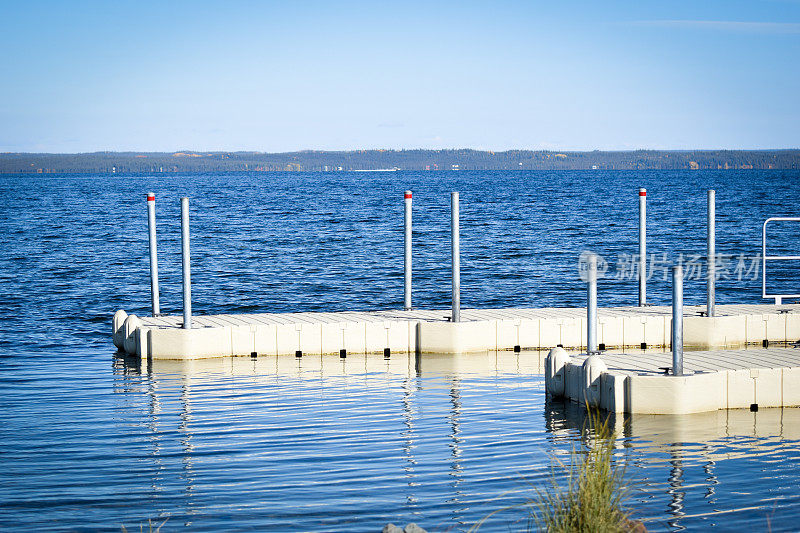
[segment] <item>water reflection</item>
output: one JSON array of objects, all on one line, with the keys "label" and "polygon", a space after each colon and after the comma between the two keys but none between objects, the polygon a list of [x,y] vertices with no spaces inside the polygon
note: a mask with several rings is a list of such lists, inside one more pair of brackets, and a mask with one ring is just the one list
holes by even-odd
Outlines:
[{"label": "water reflection", "polygon": [[412,506],[418,501],[414,493],[414,488],[417,484],[415,480],[415,471],[416,459],[414,458],[415,436],[414,419],[416,414],[412,399],[414,385],[411,379],[407,378],[403,380],[403,395],[401,400],[402,406],[402,413],[404,428],[401,437],[403,444],[403,455],[405,462],[403,469],[407,478],[408,490],[406,500],[408,505]]},{"label": "water reflection", "polygon": [[[538,376],[544,354],[537,352],[525,354],[487,352],[462,356],[427,354],[423,356],[397,354],[387,359],[373,355],[349,354],[345,360],[337,356],[269,356],[181,361],[153,360],[146,362],[124,356],[115,359],[115,371],[119,377],[116,391],[127,394],[146,393],[150,400],[148,429],[153,443],[150,459],[160,464],[162,442],[171,432],[159,415],[165,405],[178,410],[177,437],[180,445],[183,470],[179,476],[184,485],[186,515],[194,510],[193,496],[198,477],[195,471],[195,454],[208,455],[202,434],[209,422],[207,414],[201,414],[199,423],[194,416],[196,411],[203,413],[212,405],[234,409],[241,403],[261,404],[282,402],[296,415],[295,422],[319,427],[315,439],[326,441],[324,422],[328,415],[342,418],[326,425],[336,429],[344,419],[348,425],[340,437],[360,444],[361,435],[377,428],[382,431],[392,426],[401,453],[399,457],[404,483],[402,508],[418,521],[429,515],[432,503],[431,490],[445,513],[441,523],[468,529],[481,515],[479,510],[486,502],[476,502],[475,482],[464,485],[464,431],[462,427],[464,396],[474,397],[476,381],[512,373],[519,378]],[[381,402],[376,386],[378,379],[397,403],[382,405],[387,409],[381,413],[378,405],[364,413],[352,403]],[[266,413],[258,421],[258,431],[271,432],[279,420]],[[493,380],[488,384],[493,388],[530,387],[526,382],[504,383]],[[326,407],[322,397],[311,398],[302,392],[308,390],[340,405],[334,410]],[[322,400],[319,411],[306,413],[302,402]],[[330,452],[329,448],[316,448],[310,452],[323,462]],[[227,385],[242,390],[233,403],[226,393]],[[442,458],[447,465],[446,491],[439,466]],[[487,494],[476,493],[480,499],[489,500],[497,494],[490,490]],[[232,417],[231,421],[239,434],[246,429]],[[281,447],[297,447],[298,435]],[[154,477],[153,491],[163,490]],[[446,425],[431,424],[431,419],[438,419]],[[481,464],[482,470],[493,465]]]},{"label": "water reflection", "polygon": [[[189,380],[185,380],[181,387],[180,398],[181,409],[180,418],[180,422],[178,429],[181,434],[180,440],[183,453],[182,457],[183,467],[183,471],[181,475],[185,488],[186,513],[190,515],[194,513],[193,497],[195,477],[193,470],[193,455],[194,447],[192,443],[192,429],[191,425],[193,421],[192,415],[191,392],[191,384]],[[190,525],[191,521],[186,521],[184,525]]]},{"label": "water reflection", "polygon": [[[607,414],[610,426],[618,436],[617,445],[621,455],[637,468],[628,471],[633,478],[639,477],[645,481],[640,488],[643,501],[665,497],[665,514],[669,516],[665,523],[672,530],[686,530],[688,518],[706,518],[710,516],[749,512],[758,517],[766,517],[769,503],[782,500],[782,496],[751,498],[749,493],[760,490],[752,485],[767,484],[763,471],[754,473],[753,462],[770,464],[783,455],[797,456],[800,437],[800,408],[775,408],[753,412],[743,409],[717,411],[684,415],[624,415]],[[596,422],[580,405],[569,402],[547,402],[545,411],[546,425],[555,440],[568,441],[577,435],[590,435]],[[687,499],[697,494],[709,506],[698,513],[698,501],[691,502],[691,510],[687,510]],[[741,470],[718,472],[719,464],[743,463]],[[731,494],[746,497],[736,499],[738,506],[718,498],[720,490],[725,492],[724,499],[728,501]],[[729,480],[730,486],[721,486]]]},{"label": "water reflection", "polygon": [[[685,516],[683,503],[685,498],[686,492],[682,489],[684,481],[683,478],[683,468],[680,450],[676,448],[680,445],[674,443],[671,447],[675,448],[670,452],[670,468],[668,480],[669,484],[668,494],[672,497],[668,505],[668,513],[677,518]],[[684,529],[678,520],[669,520],[669,525],[677,529]]]},{"label": "water reflection", "polygon": [[[417,521],[433,529],[465,529],[497,509],[518,504],[531,496],[530,487],[548,480],[552,454],[567,460],[576,447],[592,438],[593,421],[578,404],[545,400],[541,375],[542,352],[489,352],[469,355],[393,355],[388,361],[377,355],[350,354],[343,360],[336,356],[232,358],[189,361],[151,361],[143,366],[137,359],[115,359],[115,392],[126,396],[147,398],[146,404],[128,400],[127,404],[142,405],[148,442],[152,492],[166,492],[178,480],[182,488],[180,520],[195,526],[206,523],[209,505],[234,505],[234,493],[247,492],[249,511],[274,528],[332,529],[348,517],[359,524],[379,524],[390,512],[392,521]],[[794,497],[799,472],[800,408],[720,411],[688,415],[606,415],[617,438],[616,458],[627,463],[629,476],[637,481],[634,507],[650,529],[680,530],[695,525],[724,525],[719,516],[736,515],[737,522],[762,528],[768,507]],[[516,510],[516,516],[500,513],[483,530],[508,529],[524,511]],[[797,503],[783,510],[783,516],[797,517]],[[774,464],[788,461],[791,467],[774,470]],[[780,521],[773,518],[772,529],[781,529]]]},{"label": "water reflection", "polygon": [[450,387],[449,392],[450,402],[451,406],[449,415],[447,417],[449,421],[451,430],[449,435],[451,442],[450,446],[451,450],[451,463],[450,467],[453,480],[452,485],[453,495],[449,501],[452,505],[453,509],[452,521],[456,524],[464,524],[464,519],[461,513],[468,510],[468,507],[464,507],[462,501],[464,496],[460,489],[461,479],[463,472],[463,467],[460,463],[462,452],[460,445],[462,441],[460,423],[461,409],[460,386],[460,381],[458,377],[449,377],[448,382]]},{"label": "water reflection", "polygon": [[260,355],[256,358],[248,357],[234,357],[188,360],[144,360],[119,353],[114,354],[114,367],[118,374],[129,376],[166,376],[172,374],[196,376],[219,373],[238,375],[266,375],[271,374],[301,377],[316,372],[322,377],[343,376],[356,376],[379,372],[412,377],[451,377],[455,379],[462,375],[477,376],[495,376],[501,374],[541,375],[546,351],[533,351],[516,353],[509,351],[490,351],[466,354],[394,354],[389,359],[372,354],[348,353],[346,359],[335,355],[305,355],[301,357]]},{"label": "water reflection", "polygon": [[[683,415],[653,415],[604,413],[603,420],[607,417],[612,428],[634,442],[625,441],[627,445],[645,446],[652,449],[667,452],[676,444],[682,444],[682,452],[697,456],[718,457],[723,451],[712,444],[698,446],[698,443],[713,442],[728,438],[739,439],[726,443],[724,450],[724,458],[736,457],[745,450],[751,457],[753,453],[769,453],[771,445],[784,439],[800,440],[800,408],[774,408],[752,412],[746,409],[721,410]],[[585,409],[577,403],[547,400],[545,412],[546,426],[556,437],[567,438],[583,428],[593,428],[594,422]]]}]

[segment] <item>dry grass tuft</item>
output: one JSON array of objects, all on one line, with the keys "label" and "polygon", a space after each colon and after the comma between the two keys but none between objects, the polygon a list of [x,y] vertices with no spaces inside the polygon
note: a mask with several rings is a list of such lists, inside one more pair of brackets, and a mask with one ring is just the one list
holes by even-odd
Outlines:
[{"label": "dry grass tuft", "polygon": [[[587,446],[580,455],[580,460],[567,466],[559,461],[554,468],[549,487],[545,490],[539,488],[532,504],[532,511],[536,524],[540,530],[556,533],[565,532],[593,532],[604,531],[641,532],[646,531],[642,523],[629,520],[630,511],[625,505],[630,493],[624,478],[626,469],[613,461],[614,445],[614,434],[610,426],[608,417],[603,418],[598,410],[589,412],[589,421],[593,431],[583,427],[583,436]],[[560,473],[564,474],[565,480],[559,482]]]}]

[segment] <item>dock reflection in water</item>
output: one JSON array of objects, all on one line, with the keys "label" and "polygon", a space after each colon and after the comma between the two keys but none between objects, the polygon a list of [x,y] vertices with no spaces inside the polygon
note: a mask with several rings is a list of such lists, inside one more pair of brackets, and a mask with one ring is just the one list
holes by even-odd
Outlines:
[{"label": "dock reflection in water", "polygon": [[[799,470],[797,461],[800,456],[800,407],[754,411],[741,409],[723,410],[685,415],[608,415],[617,436],[620,455],[628,459],[628,477],[641,481],[636,487],[640,501],[633,506],[637,509],[647,509],[646,518],[678,530],[700,523],[734,531],[745,521],[760,529],[771,527],[773,531],[797,529],[783,514],[798,504],[797,484]],[[546,415],[547,427],[556,441],[571,442],[583,427],[591,428],[594,422],[581,407],[574,403],[547,402]],[[652,512],[658,511],[657,502],[665,502],[663,513],[670,517],[665,520]],[[789,512],[796,519],[797,510]]]},{"label": "dock reflection in water", "polygon": [[[491,352],[471,355],[392,356],[368,355],[240,358],[187,361],[154,361],[141,370],[138,360],[118,359],[115,366],[117,392],[142,412],[142,471],[149,474],[151,513],[200,529],[220,527],[233,518],[244,527],[299,530],[329,530],[342,526],[375,531],[387,522],[404,523],[414,521],[433,531],[453,527],[462,531],[493,511],[522,504],[549,480],[551,455],[563,460],[582,445],[581,427],[589,425],[585,411],[578,405],[546,402],[541,371],[543,352]],[[628,462],[627,476],[636,481],[631,504],[650,530],[676,530],[700,525],[724,530],[747,528],[787,530],[800,515],[796,486],[800,485],[800,409],[766,409],[755,413],[739,410],[677,416],[611,416],[618,438],[618,459]],[[523,506],[495,514],[481,530],[517,530],[528,526],[528,514]]]}]

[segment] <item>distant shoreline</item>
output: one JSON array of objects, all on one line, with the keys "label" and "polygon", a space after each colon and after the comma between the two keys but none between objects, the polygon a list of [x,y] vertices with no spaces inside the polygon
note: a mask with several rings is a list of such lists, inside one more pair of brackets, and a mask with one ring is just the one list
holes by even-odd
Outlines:
[{"label": "distant shoreline", "polygon": [[0,173],[8,174],[37,173],[158,173],[171,174],[184,172],[282,172],[291,171],[314,172],[361,171],[383,172],[403,170],[418,171],[491,170],[702,170],[752,169],[800,170],[800,149],[756,150],[680,150],[590,151],[546,151],[512,150],[500,152],[463,149],[448,150],[403,150],[305,151],[278,153],[246,152],[103,152],[72,154],[26,153],[0,153]]}]

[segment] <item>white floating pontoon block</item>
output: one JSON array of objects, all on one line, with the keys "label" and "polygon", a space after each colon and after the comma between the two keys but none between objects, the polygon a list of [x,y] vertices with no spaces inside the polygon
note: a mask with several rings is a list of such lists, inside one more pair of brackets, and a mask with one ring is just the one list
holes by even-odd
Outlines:
[{"label": "white floating pontoon block", "polygon": [[583,383],[583,399],[586,405],[592,407],[597,407],[601,405],[602,387],[602,376],[608,369],[605,363],[599,355],[591,355],[584,360],[582,365]]},{"label": "white floating pontoon block", "polygon": [[682,414],[716,410],[725,407],[725,372],[711,372],[680,376],[648,375],[630,375],[627,380],[630,407],[628,412],[643,414]]},{"label": "white floating pontoon block", "polygon": [[151,358],[156,359],[199,359],[213,357],[228,356],[232,355],[231,334],[231,327],[202,328],[202,327],[189,329],[177,328],[151,328],[149,333]]},{"label": "white floating pontoon block", "polygon": [[483,321],[437,322],[418,322],[419,351],[423,353],[466,353],[496,349],[496,320],[487,320]]},{"label": "white floating pontoon block", "polygon": [[571,359],[564,349],[560,347],[556,347],[551,349],[545,359],[545,383],[546,391],[552,398],[562,398],[565,394],[566,372],[566,367]]},{"label": "white floating pontoon block", "polygon": [[124,310],[117,310],[113,316],[112,323],[112,336],[113,344],[120,350],[124,350],[124,330],[123,332],[124,323],[128,315]]},{"label": "white floating pontoon block", "polygon": [[126,353],[130,355],[136,355],[138,350],[137,345],[136,331],[142,324],[139,318],[136,315],[132,314],[125,319],[123,326],[123,346]]},{"label": "white floating pontoon block", "polygon": [[744,345],[747,341],[745,334],[747,323],[745,315],[737,316],[717,316],[713,317],[697,316],[685,316],[683,325],[684,347],[707,350],[716,347],[734,347]]}]

